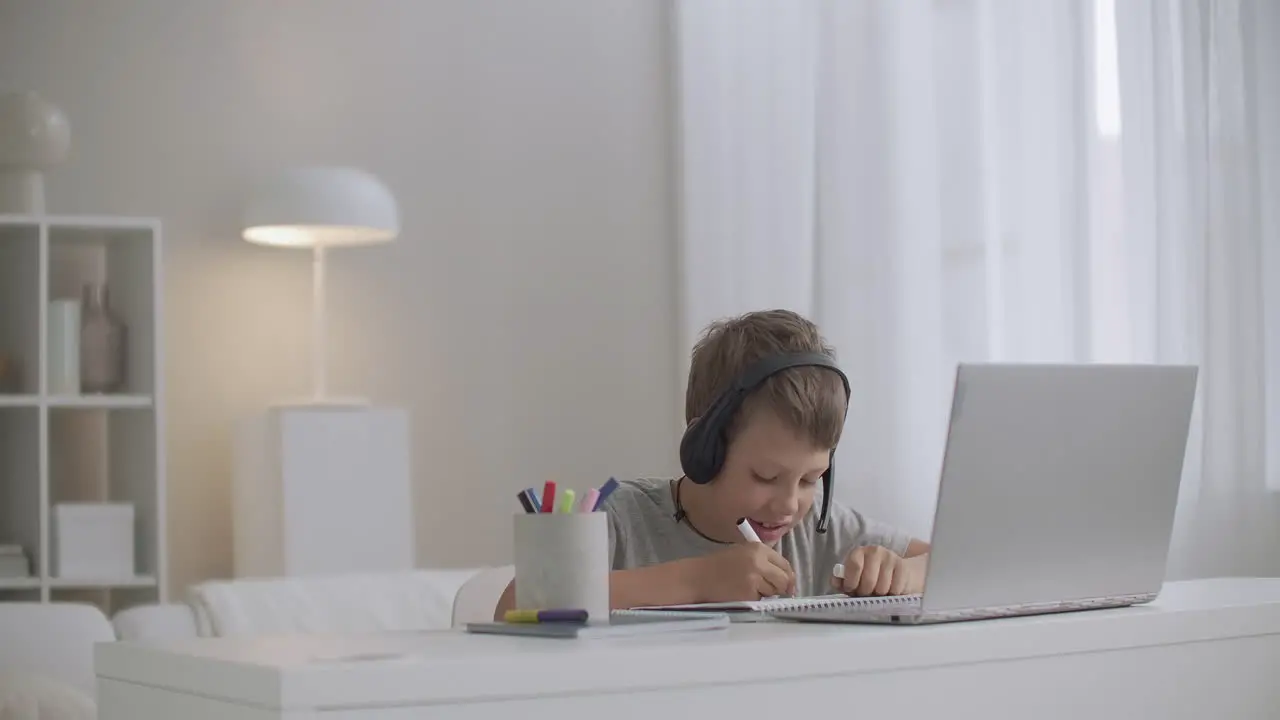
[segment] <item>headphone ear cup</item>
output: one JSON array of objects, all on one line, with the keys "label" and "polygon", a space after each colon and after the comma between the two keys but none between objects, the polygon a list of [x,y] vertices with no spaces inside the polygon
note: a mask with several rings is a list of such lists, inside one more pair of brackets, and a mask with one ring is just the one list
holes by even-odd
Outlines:
[{"label": "headphone ear cup", "polygon": [[706,431],[700,435],[701,448],[698,454],[701,461],[700,470],[703,477],[698,481],[704,484],[712,481],[719,473],[723,466],[724,458],[723,423],[716,422],[708,425]]},{"label": "headphone ear cup", "polygon": [[687,427],[681,441],[679,450],[682,469],[684,473],[692,482],[700,484],[707,482],[707,477],[701,449],[704,443],[702,439],[704,423],[700,417]]},{"label": "headphone ear cup", "polygon": [[732,417],[732,395],[727,394],[717,399],[703,416],[695,420],[686,430],[681,442],[680,451],[682,467],[686,476],[695,484],[705,484],[711,482],[719,472],[723,464],[726,451],[724,439],[724,431],[727,423]]}]

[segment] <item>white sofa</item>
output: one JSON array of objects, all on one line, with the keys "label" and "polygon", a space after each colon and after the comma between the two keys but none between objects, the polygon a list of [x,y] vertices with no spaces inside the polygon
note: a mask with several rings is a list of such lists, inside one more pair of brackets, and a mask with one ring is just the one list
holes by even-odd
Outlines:
[{"label": "white sofa", "polygon": [[93,645],[122,639],[139,641],[255,634],[310,633],[442,629],[491,618],[498,598],[514,574],[511,566],[457,570],[424,570],[405,573],[298,578],[276,578],[207,582],[190,588],[185,602],[139,606],[124,610],[109,620],[98,607],[86,604],[0,602],[0,720],[93,720],[96,714]]}]

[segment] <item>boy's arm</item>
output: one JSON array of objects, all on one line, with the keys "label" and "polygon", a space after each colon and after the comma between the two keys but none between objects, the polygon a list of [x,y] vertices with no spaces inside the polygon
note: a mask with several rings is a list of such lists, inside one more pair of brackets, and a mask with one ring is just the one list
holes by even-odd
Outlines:
[{"label": "boy's arm", "polygon": [[909,558],[927,554],[930,549],[929,543],[918,539],[894,527],[867,517],[837,500],[833,500],[828,525],[828,531],[821,541],[823,549],[834,562],[841,562],[848,553],[859,547],[876,546],[883,547],[904,558]]},{"label": "boy's arm", "polygon": [[831,549],[839,553],[846,570],[838,579],[832,578],[832,587],[859,595],[878,594],[904,594],[921,592],[929,560],[930,544],[888,525],[872,520],[849,508],[840,506],[838,512],[833,502],[832,528],[836,530],[836,546]]},{"label": "boy's arm", "polygon": [[[642,568],[612,571],[609,578],[610,586],[610,609],[626,609],[634,607],[682,604],[697,602],[688,561],[680,560]],[[515,608],[515,581],[511,580],[501,596],[494,611],[494,621],[501,621],[506,611]]]},{"label": "boy's arm", "polygon": [[[864,553],[871,548],[880,547],[903,559],[911,568],[914,575],[922,578],[929,560],[930,544],[888,525],[869,518],[836,500],[832,504],[828,532],[820,543],[819,573],[823,564],[848,563],[852,554],[862,549]],[[839,580],[832,579],[833,586],[838,586]]]}]

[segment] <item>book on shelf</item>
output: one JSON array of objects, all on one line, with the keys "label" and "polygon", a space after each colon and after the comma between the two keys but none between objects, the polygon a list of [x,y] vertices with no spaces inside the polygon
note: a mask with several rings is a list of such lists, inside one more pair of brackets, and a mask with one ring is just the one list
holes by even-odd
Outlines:
[{"label": "book on shelf", "polygon": [[25,552],[20,545],[10,544],[2,544],[0,548],[0,578],[25,578],[31,576],[30,564]]}]

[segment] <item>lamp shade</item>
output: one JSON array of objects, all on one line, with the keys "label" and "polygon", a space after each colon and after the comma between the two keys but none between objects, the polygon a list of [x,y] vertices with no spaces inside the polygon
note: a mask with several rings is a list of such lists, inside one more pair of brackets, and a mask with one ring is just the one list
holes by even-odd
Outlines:
[{"label": "lamp shade", "polygon": [[339,167],[308,167],[291,169],[257,183],[250,194],[245,208],[243,238],[257,244],[298,248],[365,245],[391,241],[399,234],[399,221],[397,204],[391,192],[374,175],[358,169]]}]

